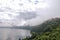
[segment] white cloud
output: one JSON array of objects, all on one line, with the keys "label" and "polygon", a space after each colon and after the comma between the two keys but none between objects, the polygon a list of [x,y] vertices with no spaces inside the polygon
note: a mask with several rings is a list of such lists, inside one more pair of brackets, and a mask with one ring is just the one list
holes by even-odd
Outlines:
[{"label": "white cloud", "polygon": [[[0,0],[0,27],[3,26],[5,27],[5,26],[22,26],[26,24],[29,24],[29,25],[35,25],[40,23],[46,20],[45,19],[52,18],[52,17],[60,17],[60,11],[59,11],[60,10],[60,6],[59,6],[60,4],[59,3],[60,3],[60,1],[59,0],[30,0],[28,1],[28,0]],[[30,31],[27,32],[27,30],[26,31],[24,30],[23,31],[22,30],[20,31],[20,29],[19,30],[13,30],[13,29],[0,29],[0,34],[1,35],[0,37],[2,40],[6,40],[9,36],[12,40],[16,40],[16,37],[17,39],[21,36],[21,37],[25,37],[31,35],[29,33],[30,33]],[[35,17],[32,19],[27,21],[26,20],[24,20],[25,18],[20,16],[21,13],[20,12],[22,12],[25,13],[26,12],[26,15],[23,16],[26,16],[28,18],[30,17],[27,15],[27,11],[30,12],[32,11],[36,12],[35,14],[38,14],[38,17],[36,18]],[[20,36],[17,38],[18,35]],[[22,33],[24,33],[22,34]],[[27,35],[27,34],[29,34]],[[27,16],[26,15],[27,15]]]},{"label": "white cloud", "polygon": [[[23,26],[26,22],[27,21],[23,19],[25,18],[20,17],[19,19],[17,16],[20,16],[21,13],[18,12],[24,12],[22,13],[29,11],[29,12],[34,11],[35,12],[38,10],[36,9],[45,8],[49,7],[49,1],[45,0],[46,1],[42,0],[0,0],[0,4],[1,2],[0,6],[1,10],[2,10],[4,11],[0,12],[0,19],[4,20],[8,20],[8,22],[6,21],[7,24],[5,25],[10,24],[12,26],[11,24],[13,23],[13,25],[22,24]],[[27,14],[27,17],[25,14],[26,18],[29,18]],[[38,13],[34,13],[36,14]],[[13,22],[13,20],[14,20],[14,21]],[[18,23],[18,21],[19,21],[19,22]],[[2,24],[3,24],[3,23],[2,22]]]}]

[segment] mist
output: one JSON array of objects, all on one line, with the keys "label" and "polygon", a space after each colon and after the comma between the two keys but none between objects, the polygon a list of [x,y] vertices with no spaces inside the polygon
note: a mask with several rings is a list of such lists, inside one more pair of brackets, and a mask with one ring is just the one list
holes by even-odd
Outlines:
[{"label": "mist", "polygon": [[[0,0],[0,27],[16,27],[14,26],[19,27],[23,27],[28,26],[28,25],[32,27],[33,26],[35,26],[41,24],[45,21],[52,18],[60,17],[60,7],[59,3],[60,5],[60,0]],[[12,29],[4,28],[0,28],[0,33],[1,37],[0,35],[0,40],[19,40],[19,38],[22,39],[27,37],[31,37],[31,35],[30,30],[24,29]]]}]

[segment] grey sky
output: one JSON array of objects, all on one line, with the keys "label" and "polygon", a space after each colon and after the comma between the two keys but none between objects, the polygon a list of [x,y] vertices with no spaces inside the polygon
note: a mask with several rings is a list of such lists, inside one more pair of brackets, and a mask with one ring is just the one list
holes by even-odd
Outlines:
[{"label": "grey sky", "polygon": [[[12,0],[14,1],[10,0],[0,0],[0,27],[3,26],[3,27],[8,26],[6,27],[10,27],[14,26],[12,27],[17,26],[23,26],[27,25],[34,26],[40,24],[46,20],[50,19],[51,18],[60,17],[60,0],[33,0],[27,1],[29,0],[25,1],[27,0]],[[20,30],[16,29],[18,30],[14,29],[0,29],[0,40],[8,40],[6,39],[11,38],[11,40],[18,40],[19,37],[23,37],[21,38],[25,37],[24,38],[27,36],[32,36],[31,35],[29,30],[22,30],[18,29]],[[23,33],[23,34],[22,35],[22,33]],[[28,34],[29,35],[27,35],[27,34]],[[18,36],[18,35],[19,35],[20,36]]]},{"label": "grey sky", "polygon": [[[4,26],[18,26],[19,24],[19,26],[23,25],[27,24],[28,25],[34,25],[39,24],[50,18],[59,17],[60,17],[60,7],[59,3],[60,5],[60,0],[32,0],[28,1],[28,0],[27,1],[23,0],[14,0],[16,1],[9,0],[3,1],[5,0],[0,0],[0,4],[1,2],[0,7],[0,20],[3,20],[4,21],[1,21],[2,23],[0,23],[1,24],[3,24],[1,26],[5,23],[3,22],[5,21],[6,24]],[[19,5],[22,4],[24,5]],[[19,1],[20,1],[20,2],[19,3]],[[10,2],[11,2],[11,3],[10,4]],[[35,5],[35,3],[36,3],[36,4]],[[12,24],[13,24],[14,25],[12,25]],[[20,25],[20,24],[21,24],[22,25]]]},{"label": "grey sky", "polygon": [[[39,0],[37,0],[38,1],[37,4],[35,4],[36,0],[33,0],[33,1],[31,0],[30,1],[25,1],[25,0],[23,0],[20,3],[19,0],[16,1],[16,0],[12,2],[12,1],[10,1],[9,0],[8,1],[6,0],[6,1],[3,0],[3,1],[0,2],[2,4],[0,4],[0,20],[5,20],[6,22],[5,23],[7,23],[7,24],[5,24],[5,27],[6,25],[8,26],[8,25],[11,25],[12,24],[16,26],[17,24],[20,24],[23,23],[23,26],[24,24],[29,24],[29,25],[36,25],[36,24],[42,23],[44,21],[50,18],[53,18],[53,17],[60,17],[60,5],[59,5],[60,4],[60,0],[46,0],[44,1],[44,0],[41,0],[39,1]],[[3,25],[4,23],[0,23],[1,24]],[[24,4],[21,6],[20,4]],[[13,8],[14,6],[15,8]],[[8,20],[8,22],[6,20]],[[14,20],[14,22],[12,20]],[[25,21],[24,23],[23,21]],[[4,22],[4,21],[1,21]],[[3,1],[5,1],[3,2]],[[6,2],[8,2],[6,3]],[[11,2],[11,4],[10,3]],[[7,4],[7,3],[9,3]],[[34,4],[32,5],[32,4]],[[12,6],[12,5],[14,5]],[[29,19],[27,20],[27,19]],[[24,20],[22,21],[22,20]],[[18,21],[20,21],[18,22]],[[11,22],[9,23],[9,22]],[[7,24],[9,24],[7,25]],[[19,4],[19,5],[18,5]],[[19,6],[20,5],[20,6]],[[15,7],[16,6],[16,7]]]},{"label": "grey sky", "polygon": [[38,15],[38,17],[28,21],[29,24],[32,25],[36,25],[40,24],[46,20],[48,20],[50,18],[60,17],[60,0],[51,0],[53,1],[50,0],[50,4],[48,5],[51,5],[47,8],[41,8],[36,10],[36,12]]}]

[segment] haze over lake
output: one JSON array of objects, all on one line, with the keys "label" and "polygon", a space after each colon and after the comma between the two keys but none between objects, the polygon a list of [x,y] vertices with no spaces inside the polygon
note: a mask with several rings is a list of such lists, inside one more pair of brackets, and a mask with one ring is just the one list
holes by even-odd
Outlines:
[{"label": "haze over lake", "polygon": [[[32,27],[33,26],[38,25],[51,18],[59,17],[60,19],[60,0],[0,0],[0,27],[16,27],[14,26],[19,27],[23,26],[21,27],[23,27],[28,25]],[[30,36],[31,36],[30,31],[31,30],[21,29],[12,29],[4,28],[0,28],[0,40],[18,40],[20,37],[21,39],[26,37],[27,35],[27,37]]]}]

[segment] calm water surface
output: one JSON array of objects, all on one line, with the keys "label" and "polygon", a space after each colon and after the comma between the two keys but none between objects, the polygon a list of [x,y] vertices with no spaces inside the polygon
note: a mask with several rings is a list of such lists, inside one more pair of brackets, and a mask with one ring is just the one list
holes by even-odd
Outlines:
[{"label": "calm water surface", "polygon": [[0,40],[19,40],[19,38],[22,39],[26,37],[31,36],[31,35],[29,30],[19,29],[14,29],[4,28],[0,28]]}]

